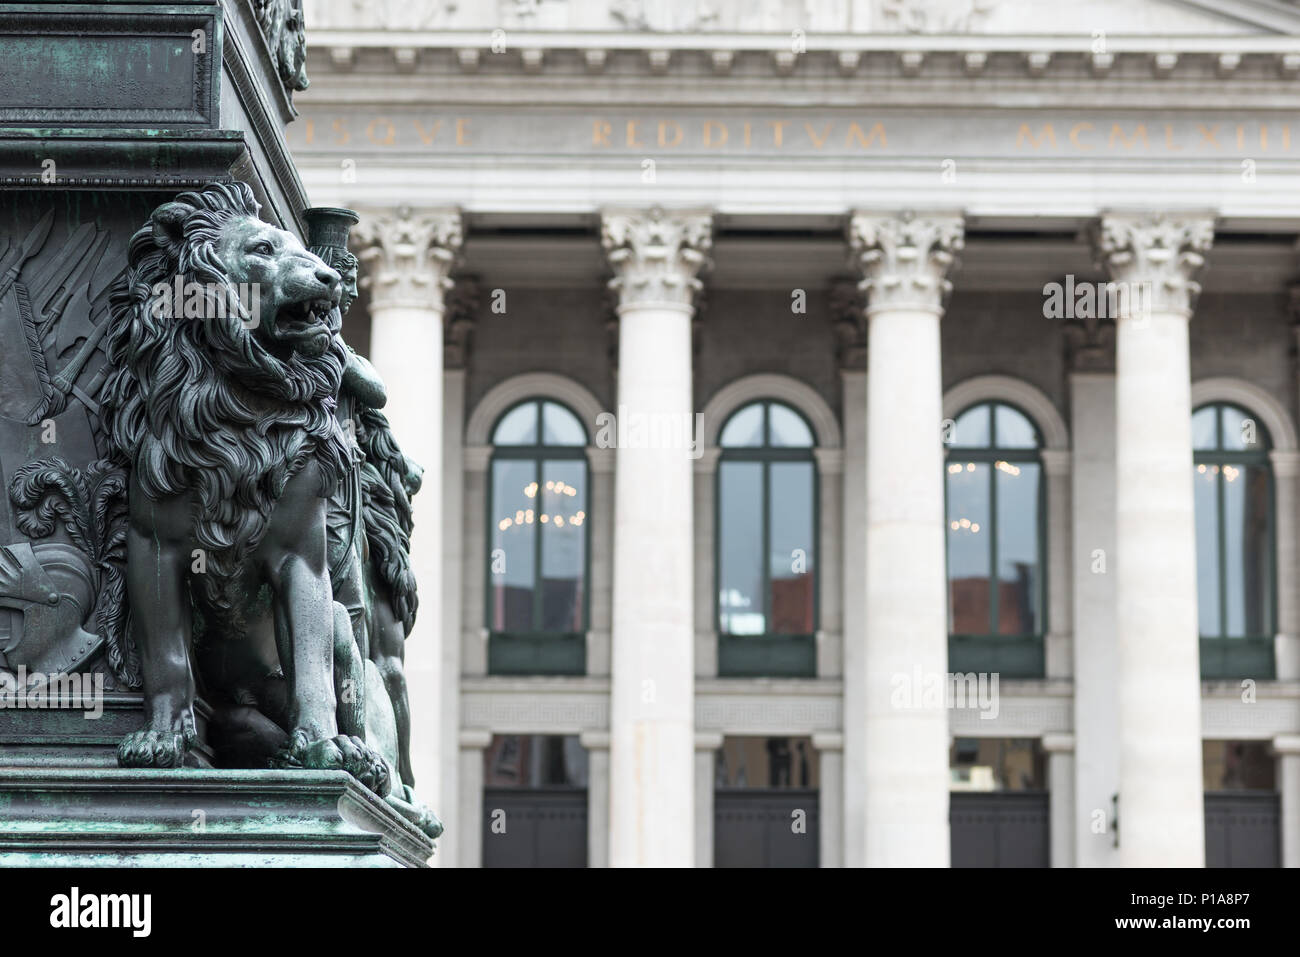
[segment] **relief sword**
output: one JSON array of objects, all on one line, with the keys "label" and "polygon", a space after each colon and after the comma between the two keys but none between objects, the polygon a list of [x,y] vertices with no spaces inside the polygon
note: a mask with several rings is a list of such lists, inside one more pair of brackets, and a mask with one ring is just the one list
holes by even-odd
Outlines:
[{"label": "relief sword", "polygon": [[50,210],[30,232],[16,252],[16,259],[10,263],[10,256],[5,256],[6,262],[0,262],[0,269],[4,269],[3,276],[0,276],[0,297],[3,297],[19,274],[25,261],[43,246],[52,226],[54,211]]}]

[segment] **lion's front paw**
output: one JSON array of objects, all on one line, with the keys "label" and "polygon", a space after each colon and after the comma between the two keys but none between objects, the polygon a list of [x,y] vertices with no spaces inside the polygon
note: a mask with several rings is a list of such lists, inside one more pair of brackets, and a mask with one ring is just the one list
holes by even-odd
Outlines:
[{"label": "lion's front paw", "polygon": [[390,788],[390,779],[387,765],[382,757],[368,747],[358,736],[340,735],[309,742],[307,734],[300,729],[292,735],[289,743],[274,762],[276,766],[323,770],[345,770],[381,797],[386,796]]},{"label": "lion's front paw", "polygon": [[128,733],[118,745],[117,753],[119,766],[131,768],[174,768],[186,766],[188,750],[186,736],[178,732],[147,730]]}]

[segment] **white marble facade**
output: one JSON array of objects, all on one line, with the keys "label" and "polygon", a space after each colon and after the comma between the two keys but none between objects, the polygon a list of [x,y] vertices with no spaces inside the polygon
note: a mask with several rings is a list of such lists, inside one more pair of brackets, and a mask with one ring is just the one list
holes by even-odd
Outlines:
[{"label": "white marble facade", "polygon": [[[1240,2],[984,0],[610,0],[408,0],[403,3],[306,0],[311,85],[286,136],[313,203],[359,209],[357,244],[370,285],[344,330],[387,378],[396,433],[426,469],[412,546],[425,610],[408,644],[419,789],[449,824],[437,858],[444,867],[481,863],[483,752],[498,734],[576,735],[587,755],[590,865],[706,866],[712,862],[713,755],[729,736],[810,737],[820,771],[821,866],[949,865],[949,747],[954,738],[1033,738],[1044,756],[1053,866],[1203,865],[1202,741],[1266,741],[1276,762],[1283,864],[1300,867],[1300,545],[1292,282],[1300,272],[1300,124],[1293,115],[1300,66],[1300,9]],[[585,675],[489,674],[485,532],[493,424],[518,402],[540,396],[565,404],[593,433],[601,414],[626,409],[701,417],[698,449],[587,448],[590,541]],[[1002,681],[996,716],[891,705],[897,675],[949,671],[942,425],[979,401],[1007,402],[1037,426],[1044,486],[1042,674]],[[718,429],[733,410],[767,398],[796,408],[812,427],[819,480],[816,669],[804,677],[721,678],[714,606]],[[1274,673],[1249,681],[1200,679],[1191,409],[1213,401],[1245,408],[1268,431],[1273,487]],[[1101,322],[1049,316],[1045,286],[1067,280],[1150,290],[1147,303]],[[1115,794],[1124,838],[1113,838]]]}]

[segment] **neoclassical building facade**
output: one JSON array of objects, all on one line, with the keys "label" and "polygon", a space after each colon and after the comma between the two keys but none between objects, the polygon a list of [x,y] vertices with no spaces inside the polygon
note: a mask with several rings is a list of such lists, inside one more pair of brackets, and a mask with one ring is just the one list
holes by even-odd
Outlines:
[{"label": "neoclassical building facade", "polygon": [[419,788],[448,825],[437,854],[442,866],[1300,865],[1300,464],[1294,286],[1300,225],[1300,127],[1294,122],[1300,13],[1286,4],[1168,0],[1088,3],[768,2],[357,4],[308,0],[309,87],[287,139],[313,203],[354,207],[365,288],[344,333],[386,378],[393,431],[425,469],[412,545],[422,609],[407,648]]}]

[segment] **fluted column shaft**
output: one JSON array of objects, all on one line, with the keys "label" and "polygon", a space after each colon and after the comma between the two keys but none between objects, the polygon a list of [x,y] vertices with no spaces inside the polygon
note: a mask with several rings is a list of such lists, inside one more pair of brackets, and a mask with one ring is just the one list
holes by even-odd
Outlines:
[{"label": "fluted column shaft", "polygon": [[949,740],[947,708],[924,695],[927,683],[947,679],[947,642],[940,332],[943,298],[950,287],[945,276],[963,236],[961,217],[855,214],[850,223],[850,244],[864,277],[868,320],[865,645],[859,686],[865,689],[865,861],[868,866],[948,866],[950,858],[948,811]]},{"label": "fluted column shaft", "polygon": [[1116,339],[1116,535],[1118,678],[1120,729],[1120,863],[1125,866],[1204,866],[1204,827],[1190,394],[1188,324],[1199,288],[1193,280],[1213,239],[1213,223],[1209,218],[1177,219],[1146,215],[1107,215],[1098,224],[1095,247],[1113,282],[1121,284]]},{"label": "fluted column shaft", "polygon": [[620,440],[616,460],[611,685],[609,858],[612,866],[693,866],[694,846],[693,461],[690,446],[694,417],[692,390],[692,302],[711,235],[708,215],[652,211],[606,212],[601,234],[615,277],[611,285],[619,296],[618,432]]},{"label": "fluted column shaft", "polygon": [[371,341],[369,358],[385,382],[389,399],[383,411],[404,454],[423,468],[422,486],[412,500],[414,525],[410,553],[421,606],[412,634],[407,636],[405,669],[411,710],[411,757],[419,795],[436,811],[447,816],[456,807],[457,796],[442,791],[443,714],[441,617],[443,516],[443,365],[445,294],[451,284],[448,275],[462,241],[461,218],[455,210],[419,211],[401,209],[392,215],[366,216],[352,232],[353,244],[363,265],[364,282],[370,293]]}]

